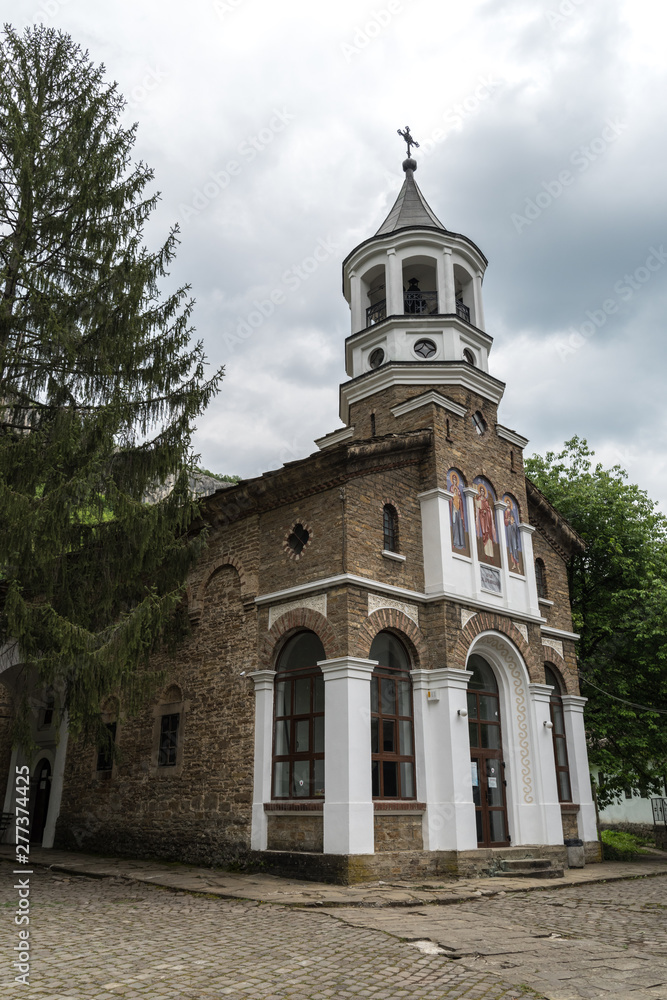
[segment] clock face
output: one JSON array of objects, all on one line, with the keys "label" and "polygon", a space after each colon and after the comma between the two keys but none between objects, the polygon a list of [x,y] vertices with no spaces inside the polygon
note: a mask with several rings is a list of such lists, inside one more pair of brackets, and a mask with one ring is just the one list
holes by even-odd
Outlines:
[{"label": "clock face", "polygon": [[380,348],[376,348],[376,349],[372,351],[369,358],[369,362],[371,369],[375,369],[381,366],[385,358],[385,354],[384,350]]},{"label": "clock face", "polygon": [[425,359],[430,358],[436,354],[437,348],[433,341],[426,339],[421,339],[414,345],[414,350],[416,354]]}]

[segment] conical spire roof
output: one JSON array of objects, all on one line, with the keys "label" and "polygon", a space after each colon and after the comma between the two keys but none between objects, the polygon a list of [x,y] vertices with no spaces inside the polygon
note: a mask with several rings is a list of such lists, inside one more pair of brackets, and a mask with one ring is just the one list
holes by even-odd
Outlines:
[{"label": "conical spire roof", "polygon": [[397,199],[389,214],[375,235],[383,236],[408,227],[417,227],[436,228],[446,232],[446,228],[437,218],[428,205],[414,179],[414,172],[417,167],[416,160],[409,158],[402,163],[406,175],[405,180]]}]

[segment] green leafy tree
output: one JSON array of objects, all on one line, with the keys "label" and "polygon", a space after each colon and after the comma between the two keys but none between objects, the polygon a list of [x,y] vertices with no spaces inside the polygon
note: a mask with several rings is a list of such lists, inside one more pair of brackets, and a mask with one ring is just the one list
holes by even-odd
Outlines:
[{"label": "green leafy tree", "polygon": [[586,717],[591,762],[607,776],[598,793],[603,805],[619,796],[626,787],[645,793],[658,792],[667,773],[667,521],[644,491],[627,482],[627,475],[618,465],[608,470],[595,463],[586,441],[574,436],[559,454],[536,455],[526,461],[526,473],[547,498],[586,541],[586,552],[571,559],[568,568],[574,627],[581,635],[578,653],[582,694],[588,697]]},{"label": "green leafy tree", "polygon": [[[191,342],[189,287],[166,293],[168,269],[178,242],[175,228],[156,251],[146,248],[142,232],[160,196],[147,192],[154,174],[144,163],[131,163],[136,127],[121,127],[124,99],[67,34],[38,26],[20,34],[7,27],[0,47],[0,641],[18,650],[19,665],[10,672],[25,702],[37,685],[53,686],[75,729],[97,717],[101,699],[111,691],[139,692],[147,673],[140,668],[176,619],[185,576],[202,545],[202,537],[190,529],[198,512],[188,490],[193,422],[218,390],[222,370],[207,376],[202,344]],[[146,496],[165,483],[174,485],[159,502],[145,503]]]}]

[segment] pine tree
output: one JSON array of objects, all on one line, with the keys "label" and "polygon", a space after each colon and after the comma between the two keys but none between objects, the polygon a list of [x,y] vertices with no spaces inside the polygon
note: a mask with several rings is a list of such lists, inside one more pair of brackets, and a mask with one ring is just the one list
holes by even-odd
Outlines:
[{"label": "pine tree", "polygon": [[[154,174],[145,164],[130,161],[137,130],[119,124],[126,102],[69,35],[39,25],[20,34],[6,27],[0,46],[0,637],[19,664],[10,672],[26,706],[30,696],[46,685],[53,687],[75,730],[98,716],[101,698],[122,688],[130,699],[148,677],[142,665],[170,626],[181,603],[183,581],[202,544],[202,535],[191,529],[199,511],[188,490],[193,422],[218,390],[222,370],[206,377],[203,345],[191,342],[189,285],[167,295],[162,291],[178,241],[176,227],[157,251],[146,249],[142,231],[160,195],[147,193]],[[151,490],[167,481],[175,485],[158,503],[144,502]]]}]

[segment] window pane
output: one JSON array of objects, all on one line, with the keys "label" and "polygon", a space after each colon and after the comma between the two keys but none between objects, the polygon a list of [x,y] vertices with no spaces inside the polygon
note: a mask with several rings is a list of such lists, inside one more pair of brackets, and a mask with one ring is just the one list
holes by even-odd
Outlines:
[{"label": "window pane", "polygon": [[326,660],[326,654],[323,645],[315,633],[308,631],[304,631],[295,636],[287,642],[280,655],[277,666],[277,670],[292,670],[315,666],[318,661]]},{"label": "window pane", "polygon": [[295,753],[305,753],[309,751],[310,747],[310,719],[303,719],[295,722]]},{"label": "window pane", "polygon": [[559,766],[567,766],[568,764],[566,744],[564,738],[557,738],[554,741],[556,752],[556,761]]},{"label": "window pane", "polygon": [[320,674],[314,678],[314,712],[323,712],[325,708],[324,680],[323,676]]},{"label": "window pane", "polygon": [[379,753],[379,718],[371,718],[371,753]]},{"label": "window pane", "polygon": [[408,721],[403,720],[399,722],[399,753],[403,756],[412,756],[413,751],[412,746],[412,723]]},{"label": "window pane", "polygon": [[371,680],[371,712],[376,713],[379,711],[379,700],[378,690],[379,680],[377,676],[373,676]]},{"label": "window pane", "polygon": [[378,634],[373,641],[369,655],[369,659],[378,661],[381,666],[408,671],[410,667],[409,659],[404,648],[398,639],[390,633],[383,631]]},{"label": "window pane", "polygon": [[311,677],[297,678],[294,681],[295,692],[294,697],[294,714],[299,715],[306,714],[310,714],[311,708],[310,696],[311,686]]},{"label": "window pane", "polygon": [[397,771],[398,766],[396,762],[382,761],[383,777],[383,797],[397,797],[398,793],[397,780],[398,776]]},{"label": "window pane", "polygon": [[382,701],[381,710],[383,714],[392,715],[396,714],[396,686],[393,678],[381,677],[381,697]]},{"label": "window pane", "polygon": [[491,724],[480,724],[482,748],[487,749],[500,749],[500,726]]},{"label": "window pane", "polygon": [[413,763],[403,762],[400,764],[401,786],[401,793],[403,798],[415,798],[414,783],[414,767]]},{"label": "window pane", "polygon": [[293,765],[293,793],[295,797],[309,797],[310,793],[310,761],[295,761]]},{"label": "window pane", "polygon": [[379,780],[379,761],[372,761],[372,797],[378,797],[380,793]]},{"label": "window pane", "polygon": [[395,738],[395,724],[393,720],[383,720],[382,726],[383,730],[382,737],[383,744],[381,749],[385,752],[392,753],[396,753]]},{"label": "window pane", "polygon": [[467,707],[469,716],[471,719],[475,719],[478,717],[477,698],[475,694],[469,693],[467,695]]},{"label": "window pane", "polygon": [[470,746],[474,748],[479,747],[478,736],[478,724],[475,722],[468,722],[469,732]]},{"label": "window pane", "polygon": [[498,760],[487,760],[486,765],[486,798],[488,807],[503,806],[502,769]]},{"label": "window pane", "polygon": [[492,696],[484,695],[479,695],[479,710],[481,719],[488,720],[498,721],[499,715],[499,704],[498,699]]},{"label": "window pane", "polygon": [[314,729],[314,734],[313,739],[314,743],[313,750],[317,753],[324,752],[324,716],[316,716],[313,721]]},{"label": "window pane", "polygon": [[484,839],[483,832],[482,819],[482,815],[480,810],[476,810],[476,815],[477,837],[478,843],[483,843]]},{"label": "window pane", "polygon": [[502,842],[507,840],[504,814],[504,810],[494,810],[489,812],[490,838],[492,842]]},{"label": "window pane", "polygon": [[402,716],[412,716],[410,692],[410,681],[399,680],[398,685],[398,714]]},{"label": "window pane", "polygon": [[275,743],[275,752],[276,756],[284,756],[290,753],[289,745],[290,739],[290,720],[278,720],[275,724],[276,728]]},{"label": "window pane", "polygon": [[563,713],[561,705],[552,703],[551,708],[552,719],[554,726],[554,730],[556,734],[563,735],[565,734]]},{"label": "window pane", "polygon": [[313,796],[320,797],[324,795],[324,759],[316,759],[314,762],[314,785]]},{"label": "window pane", "polygon": [[276,797],[289,797],[289,762],[276,762],[274,765],[274,793]]},{"label": "window pane", "polygon": [[291,681],[283,681],[276,684],[276,700],[275,715],[278,717],[290,714],[290,693]]},{"label": "window pane", "polygon": [[568,771],[559,771],[558,774],[559,796],[560,801],[568,802],[571,801],[571,789]]}]

